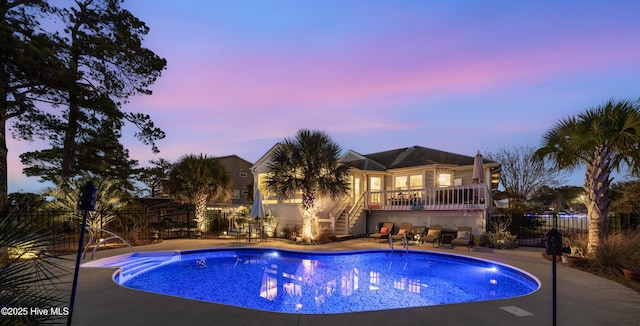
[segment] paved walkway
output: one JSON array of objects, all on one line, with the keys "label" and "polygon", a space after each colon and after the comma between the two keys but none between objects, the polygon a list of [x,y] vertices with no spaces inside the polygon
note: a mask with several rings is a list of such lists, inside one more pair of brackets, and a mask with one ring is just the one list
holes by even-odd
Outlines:
[{"label": "paved walkway", "polygon": [[[468,252],[466,247],[448,248],[433,248],[427,244],[419,246],[411,246],[410,250],[426,250],[472,256],[504,263],[524,270],[536,276],[542,283],[542,287],[535,293],[522,297],[490,301],[346,314],[312,315],[282,314],[241,308],[160,295],[128,289],[115,284],[111,279],[114,269],[83,267],[80,271],[77,295],[73,318],[73,325],[295,325],[303,326],[318,325],[326,326],[341,325],[519,325],[552,325],[551,262],[542,258],[542,248],[521,248],[514,250],[493,250],[485,248],[475,248]],[[557,325],[640,325],[640,294],[622,285],[557,263]],[[387,244],[359,239],[314,246],[302,246],[279,240],[249,243],[217,239],[168,240],[155,244],[137,247],[137,251],[150,251],[224,247],[252,246],[313,251],[317,250],[328,251],[387,248]],[[129,252],[128,248],[98,251],[96,259]]]}]

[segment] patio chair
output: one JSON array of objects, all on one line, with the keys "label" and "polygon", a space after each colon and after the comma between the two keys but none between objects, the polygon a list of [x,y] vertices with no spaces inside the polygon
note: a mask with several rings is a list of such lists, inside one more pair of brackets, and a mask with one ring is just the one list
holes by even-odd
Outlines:
[{"label": "patio chair", "polygon": [[372,238],[380,240],[381,239],[387,239],[389,236],[394,226],[394,222],[385,222],[378,233],[376,233],[369,235],[370,240]]},{"label": "patio chair", "polygon": [[239,224],[235,221],[233,221],[232,227],[229,232],[229,235],[234,236],[236,237],[236,241],[239,241],[239,238],[245,234],[245,229],[243,226],[237,225]]},{"label": "patio chair", "polygon": [[250,242],[252,238],[259,239],[262,241],[265,241],[262,225],[260,221],[253,221],[249,222],[249,230],[247,234],[247,242]]},{"label": "patio chair", "polygon": [[456,237],[451,241],[451,245],[452,249],[455,245],[462,245],[467,246],[468,250],[470,250],[470,248],[474,246],[474,237],[472,233],[472,227],[460,226],[457,231]]},{"label": "patio chair", "polygon": [[178,237],[178,235],[181,230],[181,229],[178,224],[180,224],[177,222],[173,222],[172,219],[167,217],[168,218],[163,218],[161,223],[163,231],[166,233],[165,238],[165,239],[170,238]]},{"label": "patio chair", "polygon": [[435,242],[440,243],[441,236],[442,230],[443,227],[439,225],[434,225],[430,226],[427,233],[425,237],[422,238],[422,243],[426,242],[430,243],[429,242],[433,244],[433,247],[435,247]]},{"label": "patio chair", "polygon": [[406,235],[408,241],[409,240],[411,239],[411,235],[412,225],[411,223],[402,223],[399,228],[398,232],[394,235],[390,235],[393,241],[400,240],[403,238],[403,235]]}]

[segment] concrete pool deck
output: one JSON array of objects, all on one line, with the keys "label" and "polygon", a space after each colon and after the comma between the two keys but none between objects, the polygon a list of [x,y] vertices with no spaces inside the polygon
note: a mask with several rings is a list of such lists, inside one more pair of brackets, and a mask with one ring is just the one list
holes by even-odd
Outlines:
[{"label": "concrete pool deck", "polygon": [[[543,284],[538,291],[529,295],[510,299],[357,313],[315,315],[274,313],[154,294],[128,289],[115,284],[111,279],[114,269],[83,267],[80,271],[72,325],[305,325],[408,325],[552,325],[551,262],[542,258],[543,249],[522,247],[515,250],[494,250],[486,248],[475,248],[468,252],[466,247],[446,248],[432,248],[431,243],[418,246],[412,245],[409,250],[423,250],[471,256],[503,263],[525,270],[538,278]],[[640,325],[640,293],[615,282],[557,263],[557,325]],[[136,247],[136,251],[154,251],[233,247],[260,247],[312,251],[338,251],[388,248],[388,243],[369,241],[365,238],[312,246],[304,246],[277,239],[270,239],[266,242],[241,242],[219,239],[190,239],[168,240],[155,244]],[[97,251],[95,259],[103,258],[131,252],[129,248]]]}]

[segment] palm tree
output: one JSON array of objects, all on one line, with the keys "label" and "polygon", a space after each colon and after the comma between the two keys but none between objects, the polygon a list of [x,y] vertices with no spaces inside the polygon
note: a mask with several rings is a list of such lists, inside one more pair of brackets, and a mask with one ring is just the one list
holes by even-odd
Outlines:
[{"label": "palm tree", "polygon": [[[94,182],[97,192],[95,210],[90,212],[87,217],[87,226],[94,228],[107,228],[108,224],[131,222],[137,224],[135,220],[124,221],[121,212],[128,210],[136,210],[141,208],[138,201],[133,198],[130,193],[122,189],[123,185],[113,180],[84,177],[53,187],[46,188],[42,195],[51,199],[43,205],[43,209],[50,211],[67,212],[75,212],[75,221],[80,224],[83,219],[82,212],[77,208],[81,185],[85,183],[84,179],[92,179],[97,180]],[[93,236],[97,236],[96,232]]]},{"label": "palm tree", "polygon": [[206,210],[207,202],[211,200],[216,200],[227,201],[230,197],[230,177],[224,166],[215,157],[208,157],[202,154],[198,155],[190,154],[180,159],[173,167],[169,175],[167,187],[170,197],[182,202],[195,205],[195,213],[198,224],[202,229],[206,216]]},{"label": "palm tree", "polygon": [[558,170],[573,170],[581,165],[586,167],[584,188],[585,194],[585,203],[589,220],[589,232],[587,252],[591,255],[595,253],[598,246],[607,235],[607,226],[606,221],[610,201],[609,192],[612,179],[611,172],[618,171],[624,167],[628,167],[631,173],[637,175],[640,168],[640,120],[639,101],[624,100],[620,101],[611,100],[600,106],[589,109],[575,116],[560,120],[555,126],[544,135],[542,145],[536,152],[535,159],[540,160],[549,159]]},{"label": "palm tree", "polygon": [[318,234],[318,222],[315,213],[315,204],[317,196],[329,196],[335,199],[347,194],[348,187],[347,178],[348,167],[338,163],[341,148],[323,132],[303,129],[298,131],[295,139],[286,139],[276,147],[273,156],[273,160],[268,166],[268,175],[265,185],[268,191],[275,194],[280,198],[287,198],[302,192],[302,200],[301,207],[303,211],[302,240],[306,242],[314,240]]},{"label": "palm tree", "polygon": [[[65,258],[56,257],[50,248],[55,246],[56,236],[50,233],[46,226],[40,224],[32,219],[21,216],[21,212],[16,212],[15,216],[10,214],[0,216],[0,307],[62,307],[68,304],[69,277],[72,273]],[[10,317],[2,317],[5,322],[0,324],[7,325],[58,325],[64,323],[65,316],[30,314],[26,312],[20,316]]]}]

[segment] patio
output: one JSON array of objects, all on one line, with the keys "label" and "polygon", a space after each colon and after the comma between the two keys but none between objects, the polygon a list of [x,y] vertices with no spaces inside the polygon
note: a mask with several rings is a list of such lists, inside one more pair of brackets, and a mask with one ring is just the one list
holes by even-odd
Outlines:
[{"label": "patio", "polygon": [[[524,270],[536,276],[543,284],[537,292],[527,296],[501,300],[348,314],[319,315],[289,314],[272,313],[160,295],[132,290],[118,286],[111,279],[114,269],[92,268],[81,268],[72,325],[203,325],[210,324],[243,325],[329,325],[333,324],[372,325],[397,325],[411,323],[447,325],[473,324],[478,325],[552,325],[551,302],[551,263],[541,257],[542,248],[521,248],[514,250],[493,250],[486,248],[476,248],[469,252],[463,247],[451,248],[433,248],[429,245],[413,246],[409,250],[428,250],[466,255],[505,263]],[[640,294],[619,284],[558,263],[557,274],[557,325],[640,325]],[[249,243],[218,239],[175,239],[135,248],[139,251],[150,251],[245,246],[279,248],[310,251],[327,251],[356,250],[388,247],[386,243],[369,242],[365,239],[357,239],[320,245],[307,246],[297,245],[280,239]],[[95,259],[131,252],[128,248],[98,251]]]}]

